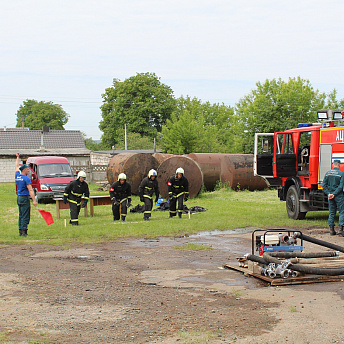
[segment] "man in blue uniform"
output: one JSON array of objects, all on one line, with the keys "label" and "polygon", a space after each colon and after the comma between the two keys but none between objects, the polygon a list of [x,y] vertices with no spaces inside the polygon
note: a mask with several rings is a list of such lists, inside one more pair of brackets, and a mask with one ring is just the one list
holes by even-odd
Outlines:
[{"label": "man in blue uniform", "polygon": [[[328,222],[330,229],[330,235],[335,235],[344,236],[343,225],[344,227],[344,197],[343,193],[344,179],[344,173],[339,170],[340,164],[340,160],[333,160],[333,168],[325,174],[325,176],[322,185],[324,193],[328,196],[329,210],[329,215]],[[334,225],[334,220],[337,210],[338,208],[339,214],[339,229],[337,233],[335,232]]]},{"label": "man in blue uniform", "polygon": [[19,166],[19,158],[20,154],[18,152],[16,155],[15,170],[15,180],[17,188],[17,202],[19,210],[19,219],[18,223],[19,227],[19,236],[27,236],[28,229],[28,225],[30,221],[30,197],[32,198],[34,206],[37,206],[37,202],[32,186],[31,180],[28,176],[30,171],[29,166],[25,165]]}]

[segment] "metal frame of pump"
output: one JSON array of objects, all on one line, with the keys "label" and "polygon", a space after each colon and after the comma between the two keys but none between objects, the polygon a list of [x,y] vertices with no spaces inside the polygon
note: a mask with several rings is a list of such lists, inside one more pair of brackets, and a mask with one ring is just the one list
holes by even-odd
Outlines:
[{"label": "metal frame of pump", "polygon": [[[254,254],[255,250],[254,248],[256,247],[256,251],[258,251],[260,256],[262,256],[264,252],[268,252],[281,251],[285,252],[286,251],[290,252],[291,251],[303,251],[303,240],[301,237],[301,245],[297,245],[297,238],[296,233],[289,230],[283,229],[271,229],[267,230],[257,229],[252,232],[251,245],[252,243],[252,254]],[[278,244],[267,244],[267,236],[270,233],[276,233],[280,234],[285,233],[287,234],[278,236]],[[254,237],[257,232],[264,232],[259,238],[260,242],[258,242],[258,236]],[[263,237],[263,240],[260,239]]]}]

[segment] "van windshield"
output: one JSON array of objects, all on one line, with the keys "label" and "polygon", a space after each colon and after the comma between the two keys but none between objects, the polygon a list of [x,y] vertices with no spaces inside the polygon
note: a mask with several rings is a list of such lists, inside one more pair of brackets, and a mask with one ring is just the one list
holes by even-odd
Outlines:
[{"label": "van windshield", "polygon": [[73,173],[69,164],[67,163],[52,163],[50,164],[46,164],[38,165],[37,167],[37,171],[38,177],[43,178],[47,178],[58,177],[62,176],[63,177],[73,177]]}]

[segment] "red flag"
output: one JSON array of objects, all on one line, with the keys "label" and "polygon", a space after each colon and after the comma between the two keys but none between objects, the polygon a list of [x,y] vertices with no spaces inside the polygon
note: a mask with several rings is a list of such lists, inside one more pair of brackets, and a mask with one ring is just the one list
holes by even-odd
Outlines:
[{"label": "red flag", "polygon": [[42,210],[38,209],[38,210],[47,224],[48,225],[50,225],[54,223],[53,218],[50,212],[49,212]]}]

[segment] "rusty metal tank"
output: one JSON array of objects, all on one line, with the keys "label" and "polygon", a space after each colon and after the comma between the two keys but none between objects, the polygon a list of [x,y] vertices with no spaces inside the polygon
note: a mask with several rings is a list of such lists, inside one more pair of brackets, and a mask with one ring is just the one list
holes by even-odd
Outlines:
[{"label": "rusty metal tank", "polygon": [[147,176],[150,169],[157,169],[158,165],[157,161],[151,154],[145,153],[121,153],[114,156],[110,161],[107,167],[106,176],[107,174],[107,179],[110,184],[114,183],[118,179],[118,175],[123,172],[127,175],[127,180],[131,186],[132,194],[138,195],[138,189],[141,182],[143,178]]},{"label": "rusty metal tank", "polygon": [[210,153],[192,153],[187,156],[196,161],[202,169],[204,181],[204,184],[207,190],[213,190],[215,187],[217,182],[227,183],[234,189],[262,190],[266,188],[267,185],[264,179],[253,174],[253,154],[232,154]]},{"label": "rusty metal tank", "polygon": [[197,162],[201,168],[203,175],[203,180],[205,188],[209,191],[214,190],[216,185],[221,179],[221,167],[223,156],[223,154],[209,153],[191,153],[186,156],[191,158]]},{"label": "rusty metal tank", "polygon": [[155,153],[151,155],[157,160],[158,164],[159,165],[167,159],[175,155],[172,154],[162,153]]},{"label": "rusty metal tank", "polygon": [[188,179],[189,185],[189,194],[190,198],[197,196],[202,187],[203,183],[203,174],[201,169],[197,162],[190,158],[186,156],[172,156],[164,161],[160,164],[157,171],[158,175],[159,187],[160,193],[164,198],[168,198],[168,188],[167,184],[169,180],[175,173],[177,168],[182,167],[185,172],[184,176]]}]

